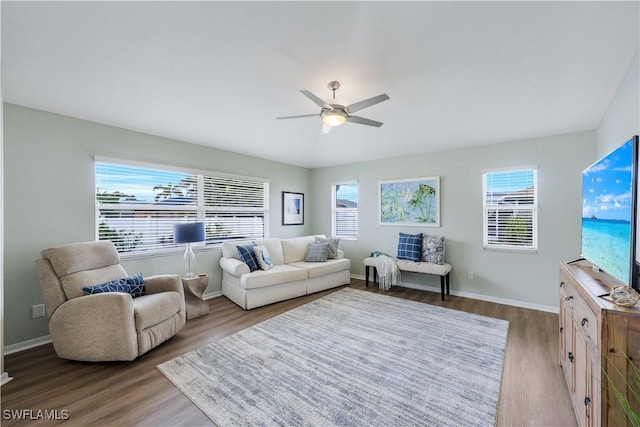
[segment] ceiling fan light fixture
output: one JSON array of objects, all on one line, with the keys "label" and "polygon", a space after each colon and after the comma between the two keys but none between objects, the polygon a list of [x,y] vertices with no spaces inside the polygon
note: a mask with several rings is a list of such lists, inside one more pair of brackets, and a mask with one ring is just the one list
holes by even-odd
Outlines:
[{"label": "ceiling fan light fixture", "polygon": [[346,122],[346,112],[336,109],[332,111],[323,111],[322,116],[323,123],[329,126],[333,127],[341,125]]}]

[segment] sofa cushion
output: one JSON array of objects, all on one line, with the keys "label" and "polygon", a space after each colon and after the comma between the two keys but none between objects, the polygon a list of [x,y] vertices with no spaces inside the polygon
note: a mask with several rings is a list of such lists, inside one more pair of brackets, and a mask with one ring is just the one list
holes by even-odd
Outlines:
[{"label": "sofa cushion", "polygon": [[351,259],[342,258],[340,259],[336,259],[326,260],[328,261],[323,263],[311,262],[299,262],[291,264],[292,267],[302,268],[307,270],[309,279],[322,276],[341,271],[350,269],[351,265]]},{"label": "sofa cushion", "polygon": [[274,265],[280,265],[284,264],[284,258],[282,246],[280,238],[272,238],[268,239],[260,239],[256,240],[257,245],[265,246],[269,252],[271,256],[272,261]]},{"label": "sofa cushion", "polygon": [[268,270],[273,267],[272,259],[268,250],[266,247],[267,246],[259,245],[253,247],[253,251],[257,259],[259,265],[262,270]]},{"label": "sofa cushion", "polygon": [[129,287],[123,279],[117,279],[102,284],[82,287],[82,289],[85,295],[91,295],[103,293],[117,292],[126,293],[128,294]]},{"label": "sofa cushion", "polygon": [[238,252],[241,261],[248,265],[251,272],[255,271],[260,269],[258,261],[253,249],[257,245],[254,243],[245,246],[239,245],[237,247]]},{"label": "sofa cushion", "polygon": [[281,240],[283,250],[284,260],[285,265],[290,263],[304,261],[307,253],[307,244],[315,242],[315,236],[304,236],[302,237],[290,238]]},{"label": "sofa cushion", "polygon": [[327,259],[333,259],[338,258],[338,246],[341,238],[327,238],[316,236],[314,241],[317,243],[329,243],[328,250],[328,254]]},{"label": "sofa cushion", "polygon": [[329,243],[309,243],[307,246],[307,253],[304,260],[306,262],[326,262],[328,258]]},{"label": "sofa cushion", "polygon": [[133,305],[136,329],[138,332],[158,324],[170,318],[181,310],[181,295],[177,292],[170,291],[146,295],[133,299]]},{"label": "sofa cushion", "polygon": [[397,252],[397,259],[406,259],[412,261],[420,261],[422,252],[422,232],[414,235],[400,232],[399,236]]},{"label": "sofa cushion", "polygon": [[251,240],[241,240],[229,241],[223,242],[222,247],[222,256],[224,257],[231,258],[240,259],[237,249],[237,245],[245,246],[255,242],[252,238]]},{"label": "sofa cushion", "polygon": [[136,275],[124,278],[114,280],[98,285],[86,286],[82,288],[85,295],[90,295],[111,292],[122,292],[130,294],[134,298],[135,298],[145,295],[144,280],[141,273],[136,274]]},{"label": "sofa cushion", "polygon": [[293,267],[288,265],[273,265],[275,266],[267,271],[259,270],[249,274],[242,275],[240,279],[240,285],[245,289],[252,289],[257,288],[294,281],[305,280],[309,277],[306,269]]},{"label": "sofa cushion", "polygon": [[421,260],[427,262],[442,265],[444,264],[445,244],[445,240],[444,236],[426,235],[426,233],[423,237],[422,246],[422,253]]},{"label": "sofa cushion", "polygon": [[128,292],[135,298],[145,295],[145,285],[142,273],[137,274],[132,276],[127,277],[124,279],[128,287],[129,287]]}]

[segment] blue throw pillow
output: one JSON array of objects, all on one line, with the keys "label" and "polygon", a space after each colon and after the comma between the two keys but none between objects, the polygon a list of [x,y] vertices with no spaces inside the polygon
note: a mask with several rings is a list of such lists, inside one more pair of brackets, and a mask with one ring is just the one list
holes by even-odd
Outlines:
[{"label": "blue throw pillow", "polygon": [[252,248],[256,246],[255,242],[244,246],[236,246],[241,260],[249,266],[251,272],[258,270],[260,267],[256,256]]},{"label": "blue throw pillow", "polygon": [[128,293],[129,287],[126,283],[125,279],[117,279],[102,284],[90,286],[83,287],[82,289],[85,295],[90,295],[103,293],[118,292]]},{"label": "blue throw pillow", "polygon": [[145,295],[145,287],[143,277],[141,272],[135,275],[128,277],[124,279],[128,287],[128,292],[135,298]]},{"label": "blue throw pillow", "polygon": [[327,262],[329,247],[329,243],[309,243],[308,246],[307,253],[305,258],[305,262]]},{"label": "blue throw pillow", "polygon": [[399,239],[397,253],[397,259],[404,259],[412,261],[421,261],[422,249],[422,233],[414,235],[402,233],[399,233]]}]

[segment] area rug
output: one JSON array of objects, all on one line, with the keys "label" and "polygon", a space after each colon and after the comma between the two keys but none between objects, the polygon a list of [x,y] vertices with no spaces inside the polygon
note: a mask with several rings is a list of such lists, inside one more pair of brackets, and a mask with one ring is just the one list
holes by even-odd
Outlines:
[{"label": "area rug", "polygon": [[508,326],[506,321],[359,290],[345,288],[296,308],[158,366],[161,372],[208,416],[217,426],[396,426],[443,425],[487,426],[495,424],[500,390]]}]

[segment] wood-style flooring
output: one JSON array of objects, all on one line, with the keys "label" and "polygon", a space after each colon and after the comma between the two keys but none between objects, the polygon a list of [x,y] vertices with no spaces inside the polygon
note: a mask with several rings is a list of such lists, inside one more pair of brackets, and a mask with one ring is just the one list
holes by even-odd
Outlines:
[{"label": "wood-style flooring", "polygon": [[[208,301],[211,311],[209,315],[190,320],[178,335],[132,362],[90,363],[68,361],[56,357],[51,344],[6,356],[4,369],[15,379],[1,387],[2,426],[25,425],[106,426],[206,426],[214,424],[156,369],[156,365],[334,291],[334,289],[255,309],[244,311],[224,297],[215,298]],[[576,423],[563,374],[558,361],[558,315],[549,313],[452,296],[442,303],[438,293],[395,287],[385,294],[473,313],[504,319],[510,322],[497,424],[501,426],[575,426]],[[59,415],[68,414],[68,420],[48,421],[19,421],[9,419],[7,410],[32,410],[35,417],[38,410],[57,410]],[[365,288],[364,281],[352,279],[350,287],[379,292],[375,287]]]}]

